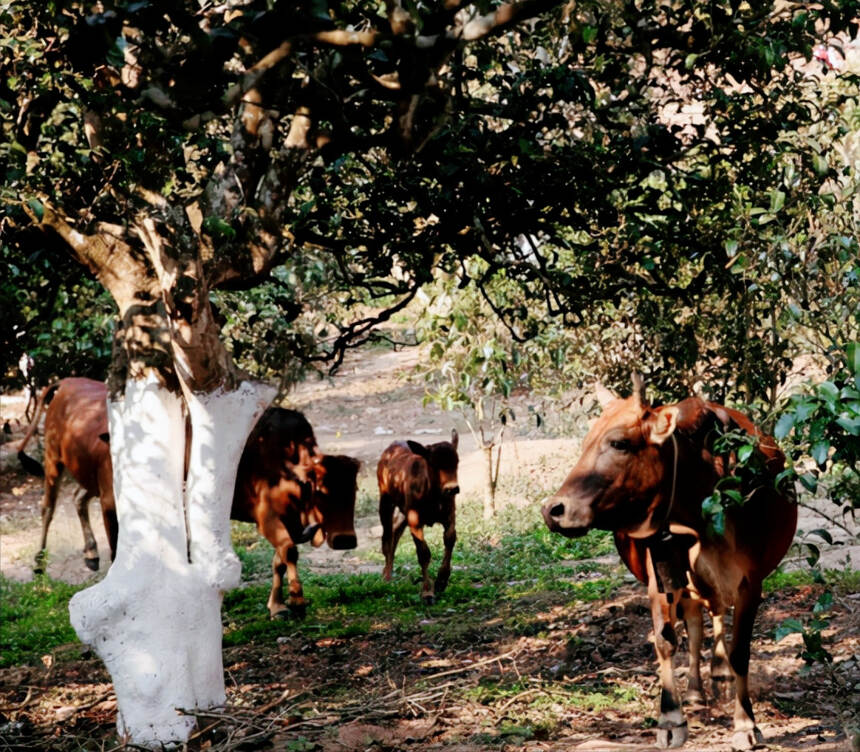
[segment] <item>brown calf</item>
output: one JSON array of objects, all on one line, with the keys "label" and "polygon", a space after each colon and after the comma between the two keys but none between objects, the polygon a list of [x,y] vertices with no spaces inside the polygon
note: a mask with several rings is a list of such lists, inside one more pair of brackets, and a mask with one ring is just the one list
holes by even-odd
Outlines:
[{"label": "brown calf", "polygon": [[[47,536],[54,512],[62,473],[66,468],[81,487],[76,496],[75,502],[84,537],[84,554],[86,566],[95,571],[99,568],[98,550],[89,520],[88,501],[97,495],[100,500],[104,523],[110,546],[111,560],[115,558],[118,527],[113,490],[112,467],[108,440],[107,391],[104,383],[84,378],[66,378],[43,390],[34,418],[19,448],[19,458],[25,468],[37,474],[45,474],[44,494],[41,506],[42,534],[35,569],[37,573],[44,570]],[[44,442],[44,467],[23,452],[36,429],[41,411],[47,403]]]},{"label": "brown calf", "polygon": [[[792,492],[776,490],[775,479],[784,466],[784,457],[772,438],[761,434],[747,417],[736,411],[695,398],[657,408],[647,404],[641,379],[634,378],[634,396],[609,402],[583,442],[582,456],[556,495],[545,501],[542,511],[549,529],[569,537],[583,536],[591,528],[613,530],[618,551],[630,571],[648,587],[662,690],[658,728],[658,746],[679,747],[687,740],[686,720],[675,690],[672,662],[677,643],[674,623],[684,619],[689,637],[690,659],[687,700],[701,702],[703,697],[699,663],[703,636],[702,605],[711,612],[714,628],[714,647],[710,676],[716,692],[734,677],[736,691],[733,748],[748,750],[763,739],[756,725],[748,690],[750,644],[763,578],[776,568],[792,542],[798,513]],[[739,429],[754,438],[763,461],[762,476],[743,505],[726,507],[724,532],[710,532],[702,512],[702,501],[712,493],[718,480],[731,472],[731,458],[714,453],[714,437],[727,429]],[[725,645],[725,615],[731,606],[735,606],[731,647]]]},{"label": "brown calf", "polygon": [[[299,411],[271,407],[262,417],[248,439],[239,466],[231,515],[233,519],[256,523],[258,530],[275,548],[272,565],[273,583],[267,606],[272,618],[283,618],[290,612],[302,617],[307,609],[297,570],[298,551],[297,544],[308,541],[319,547],[326,540],[332,549],[355,549],[354,512],[357,474],[360,463],[351,457],[320,454],[311,426]],[[285,605],[283,596],[283,577],[287,573],[290,597]]]},{"label": "brown calf", "polygon": [[[457,476],[458,458],[458,433],[453,429],[451,442],[441,442],[427,446],[413,441],[392,443],[383,453],[377,466],[377,476],[380,494],[379,514],[383,529],[382,538],[382,551],[385,558],[383,578],[390,581],[394,554],[400,538],[407,524],[412,535],[422,573],[421,598],[428,603],[433,603],[435,595],[444,591],[450,576],[452,550],[456,541],[455,518],[455,499],[459,489]],[[445,553],[434,583],[429,579],[428,570],[431,554],[424,537],[423,526],[442,523]]]}]

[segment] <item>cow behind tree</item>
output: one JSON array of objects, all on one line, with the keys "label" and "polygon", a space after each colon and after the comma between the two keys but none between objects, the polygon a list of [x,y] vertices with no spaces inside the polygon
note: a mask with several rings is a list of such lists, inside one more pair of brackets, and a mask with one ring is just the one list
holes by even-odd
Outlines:
[{"label": "cow behind tree", "polygon": [[[23,467],[32,473],[44,476],[44,494],[41,504],[42,531],[35,569],[37,573],[44,571],[48,531],[54,514],[63,471],[67,470],[80,486],[75,497],[75,505],[84,536],[84,557],[86,565],[96,572],[99,568],[99,553],[90,522],[88,504],[92,497],[99,498],[112,561],[115,557],[118,531],[110,452],[106,401],[107,391],[103,382],[73,377],[64,379],[44,389],[37,404],[34,417],[19,447],[18,457]],[[44,460],[42,465],[23,452],[38,426],[40,414],[47,405],[44,430]]]},{"label": "cow behind tree", "polygon": [[[241,458],[231,518],[256,523],[261,534],[275,546],[272,593],[268,605],[273,617],[287,611],[282,594],[283,574],[288,572],[290,592],[289,609],[304,614],[305,604],[296,569],[298,554],[296,544],[310,540],[316,547],[327,541],[333,549],[355,548],[356,542],[353,519],[359,462],[348,456],[320,454],[311,426],[300,412],[273,407],[263,415],[251,435]],[[45,491],[41,507],[42,531],[35,572],[44,571],[47,537],[55,509],[63,470],[67,469],[80,486],[75,501],[84,536],[84,555],[87,566],[96,571],[99,567],[98,549],[89,520],[88,501],[98,495],[113,560],[116,550],[118,527],[114,496],[106,401],[107,393],[104,383],[84,378],[67,378],[43,390],[34,419],[19,447],[19,458],[25,470],[45,477]],[[23,451],[37,429],[41,412],[46,405],[44,466]]]},{"label": "cow behind tree", "polygon": [[[611,400],[584,440],[581,457],[559,490],[541,508],[548,528],[569,537],[579,537],[592,528],[612,530],[620,556],[633,574],[648,587],[662,690],[657,743],[662,747],[679,747],[687,740],[687,723],[675,690],[672,661],[677,645],[674,622],[684,620],[689,637],[690,661],[686,699],[698,703],[704,699],[699,663],[703,636],[703,605],[711,613],[715,634],[710,676],[715,693],[721,696],[733,676],[736,690],[733,747],[747,750],[763,740],[756,726],[748,689],[750,645],[763,579],[776,568],[792,542],[798,514],[792,491],[777,488],[777,477],[784,467],[784,457],[771,437],[761,434],[745,414],[695,398],[657,408],[647,404],[641,379],[634,378],[634,396]],[[745,503],[726,507],[724,531],[718,533],[710,529],[702,511],[702,501],[712,494],[718,481],[732,472],[735,458],[715,452],[714,438],[730,430],[741,430],[754,441],[762,467]],[[727,649],[725,635],[726,611],[735,606],[731,647]]]},{"label": "cow behind tree", "polygon": [[[259,532],[274,546],[272,587],[267,605],[271,618],[282,618],[291,612],[299,617],[305,615],[306,603],[297,570],[298,544],[309,540],[316,547],[326,541],[331,548],[338,550],[355,548],[354,512],[356,493],[356,480],[360,462],[344,455],[324,455],[320,453],[311,425],[300,412],[283,408],[270,408],[264,414],[250,435],[240,460],[231,515],[232,519],[256,523]],[[286,572],[290,594],[285,604],[283,596],[283,580]]]},{"label": "cow behind tree", "polygon": [[[456,516],[455,502],[458,491],[458,433],[452,429],[452,440],[425,446],[415,441],[395,442],[384,451],[378,463],[377,474],[380,495],[379,512],[382,528],[382,550],[385,560],[382,577],[387,581],[391,578],[394,554],[400,538],[407,525],[412,535],[422,575],[421,597],[427,603],[433,603],[436,596],[446,588],[450,575],[452,553],[456,540],[455,520]],[[443,524],[444,555],[434,583],[429,577],[428,570],[431,554],[424,537],[424,525]]]}]

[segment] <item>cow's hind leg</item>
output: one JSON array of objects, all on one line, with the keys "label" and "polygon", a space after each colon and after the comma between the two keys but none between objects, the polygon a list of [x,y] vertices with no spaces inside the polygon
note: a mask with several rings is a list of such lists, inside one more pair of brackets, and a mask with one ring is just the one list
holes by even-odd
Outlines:
[{"label": "cow's hind leg", "polygon": [[76,495],[74,502],[79,519],[83,535],[84,543],[83,555],[86,566],[93,571],[98,571],[100,562],[97,545],[90,522],[89,513],[89,502],[92,497],[86,489],[81,488]]},{"label": "cow's hind leg", "polygon": [[50,459],[46,447],[46,454],[44,466],[44,494],[41,506],[41,513],[42,529],[39,549],[35,558],[34,573],[39,574],[44,573],[46,562],[46,547],[48,533],[55,509],[60,480],[64,467],[61,463]]},{"label": "cow's hind leg", "polygon": [[703,642],[703,616],[701,604],[685,594],[679,606],[679,616],[683,617],[688,637],[689,659],[688,680],[684,700],[687,702],[700,704],[704,702],[704,695],[700,672],[701,656],[701,650]]},{"label": "cow's hind leg", "polygon": [[729,656],[729,662],[735,675],[736,691],[734,714],[734,732],[731,745],[737,750],[747,750],[764,743],[764,737],[756,725],[748,688],[748,676],[750,656],[750,648],[754,623],[760,601],[761,586],[748,584],[741,587],[735,606],[732,640]]},{"label": "cow's hind leg", "polygon": [[410,525],[410,531],[412,535],[416,550],[418,560],[421,570],[422,581],[421,598],[428,605],[434,603],[435,599],[433,585],[428,572],[429,565],[431,558],[431,553],[424,537],[423,527],[416,525]]}]

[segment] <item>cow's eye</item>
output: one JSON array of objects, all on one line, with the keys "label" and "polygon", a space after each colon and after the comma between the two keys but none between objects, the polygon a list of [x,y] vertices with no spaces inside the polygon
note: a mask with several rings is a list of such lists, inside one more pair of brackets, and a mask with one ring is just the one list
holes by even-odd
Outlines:
[{"label": "cow's eye", "polygon": [[621,452],[630,452],[632,449],[632,444],[629,440],[625,439],[621,439],[617,440],[610,440],[610,446],[614,449]]}]

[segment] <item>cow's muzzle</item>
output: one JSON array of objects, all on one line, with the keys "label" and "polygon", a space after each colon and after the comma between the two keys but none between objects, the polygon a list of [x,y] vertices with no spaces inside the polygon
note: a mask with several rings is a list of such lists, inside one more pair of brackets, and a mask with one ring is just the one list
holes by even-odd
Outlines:
[{"label": "cow's muzzle", "polygon": [[442,489],[442,494],[448,498],[452,498],[456,496],[460,491],[458,484],[453,486],[449,486]]},{"label": "cow's muzzle", "polygon": [[548,498],[542,505],[542,514],[546,524],[551,531],[570,538],[581,537],[589,531],[593,520],[590,509],[584,513],[580,510],[574,508],[570,500],[557,496]]},{"label": "cow's muzzle", "polygon": [[357,536],[353,533],[335,533],[335,534],[328,536],[328,542],[330,547],[335,550],[342,550],[353,549],[357,547]]}]

